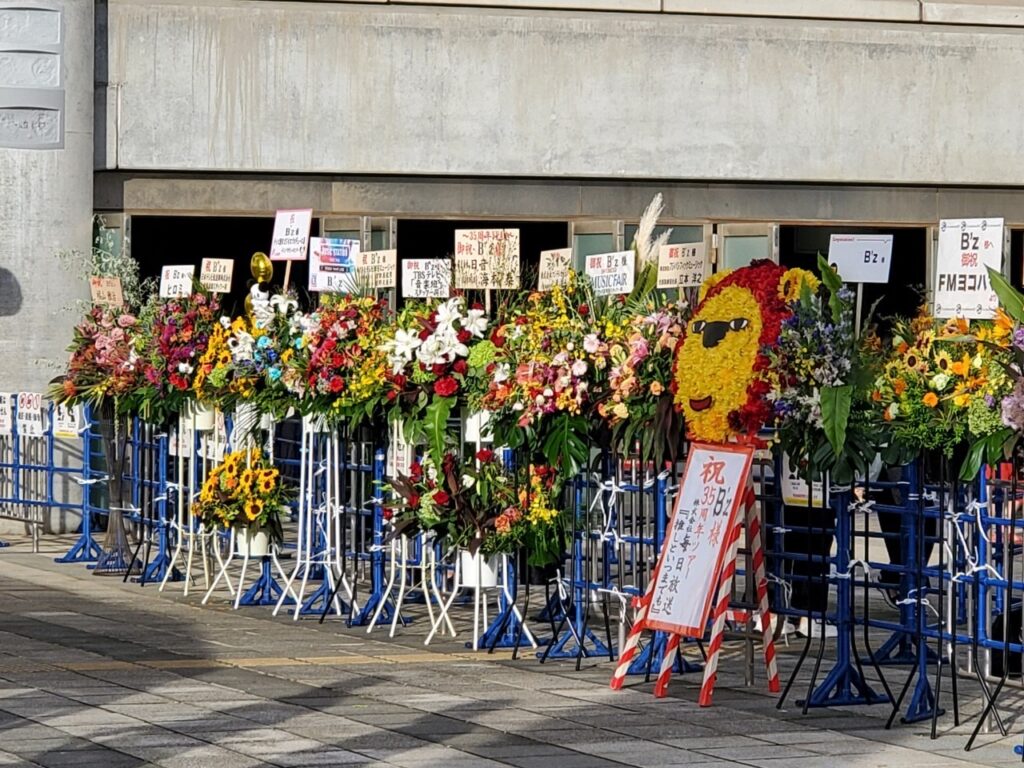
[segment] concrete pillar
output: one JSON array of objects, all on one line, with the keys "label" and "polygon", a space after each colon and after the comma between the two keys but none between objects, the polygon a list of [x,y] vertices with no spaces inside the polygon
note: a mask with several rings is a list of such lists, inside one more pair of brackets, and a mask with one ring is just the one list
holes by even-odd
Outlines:
[{"label": "concrete pillar", "polygon": [[90,248],[93,183],[94,0],[0,0],[0,391],[43,391],[63,361],[77,313],[71,308],[77,300],[88,297],[88,285],[62,269],[55,252],[74,249],[84,253]]}]

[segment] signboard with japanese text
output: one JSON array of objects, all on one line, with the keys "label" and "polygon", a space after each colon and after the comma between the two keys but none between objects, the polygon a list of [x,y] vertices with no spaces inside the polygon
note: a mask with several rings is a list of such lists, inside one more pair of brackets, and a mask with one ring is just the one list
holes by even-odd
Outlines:
[{"label": "signboard with japanese text", "polygon": [[168,431],[168,455],[185,458],[191,458],[193,454],[193,447],[195,440],[195,434],[192,428],[192,419],[179,419],[178,425],[172,425]]},{"label": "signboard with japanese text", "polygon": [[121,308],[124,304],[121,282],[118,277],[103,277],[93,276],[89,278],[92,304],[97,305],[106,305],[115,308]]},{"label": "signboard with japanese text", "polygon": [[200,276],[200,283],[208,290],[213,293],[224,294],[230,293],[234,263],[233,259],[224,259],[204,258],[201,263]]},{"label": "signboard with japanese text", "polygon": [[451,262],[447,259],[411,259],[402,262],[402,293],[405,298],[446,298],[450,297],[452,271]]},{"label": "signboard with japanese text", "polygon": [[11,436],[13,428],[11,403],[10,396],[4,393],[0,393],[0,436]]},{"label": "signboard with japanese text", "polygon": [[409,476],[411,466],[415,458],[415,446],[406,442],[404,435],[404,424],[400,421],[392,422],[392,432],[387,454],[386,474],[388,478],[394,479],[400,476]]},{"label": "signboard with japanese text", "polygon": [[78,405],[70,406],[62,403],[54,404],[53,415],[53,434],[55,438],[75,439],[79,437],[82,430],[81,409]]},{"label": "signboard with japanese text", "polygon": [[41,394],[37,393],[22,392],[17,395],[16,427],[19,436],[44,436],[42,407],[43,399]]},{"label": "signboard with japanese text", "polygon": [[635,275],[635,252],[631,250],[618,252],[591,255],[586,257],[586,273],[591,280],[595,296],[627,294],[633,290]]},{"label": "signboard with japanese text", "polygon": [[373,290],[387,289],[396,287],[397,261],[397,250],[393,249],[365,251],[358,252],[356,260],[356,282],[362,288]]},{"label": "signboard with japanese text", "polygon": [[753,453],[753,446],[692,443],[675,507],[669,522],[656,570],[649,611],[644,622],[645,626],[691,637],[703,637],[729,542],[747,486]]},{"label": "signboard with japanese text", "polygon": [[893,235],[866,235],[832,234],[830,238],[828,260],[844,281],[850,283],[888,283],[892,257]]},{"label": "signboard with japanese text", "polygon": [[541,251],[538,275],[538,291],[548,291],[556,285],[564,286],[567,281],[569,271],[572,265],[572,259],[573,253],[572,248],[557,249]]},{"label": "signboard with japanese text", "polygon": [[195,265],[174,265],[162,267],[159,294],[159,298],[177,298],[191,296],[193,288],[193,281],[195,269]]},{"label": "signboard with japanese text", "polygon": [[998,306],[998,298],[990,284],[987,267],[1001,271],[1004,248],[1008,251],[1009,232],[1001,218],[987,219],[949,219],[940,221],[933,296],[934,316],[941,319],[960,317],[971,319],[992,319]]},{"label": "signboard with japanese text", "polygon": [[310,241],[310,251],[308,283],[308,291],[315,292],[350,293],[356,290],[356,261],[360,248],[360,241],[353,239],[342,239],[313,237]]},{"label": "signboard with japanese text", "polygon": [[296,210],[276,210],[271,248],[269,256],[272,261],[301,261],[306,259],[307,248],[311,229],[312,209],[300,209]]},{"label": "signboard with japanese text", "polygon": [[664,245],[659,248],[657,289],[675,289],[700,286],[706,278],[706,257],[704,242]]},{"label": "signboard with japanese text", "polygon": [[473,229],[455,231],[454,269],[455,273],[455,287],[462,289],[518,289],[520,285],[520,229]]},{"label": "signboard with japanese text", "polygon": [[798,468],[791,465],[789,455],[784,452],[782,458],[782,469],[781,488],[783,500],[786,505],[794,506],[823,508],[828,504],[828,496],[823,482],[819,480],[812,482],[813,499],[809,499],[808,485],[805,478],[801,476]]}]

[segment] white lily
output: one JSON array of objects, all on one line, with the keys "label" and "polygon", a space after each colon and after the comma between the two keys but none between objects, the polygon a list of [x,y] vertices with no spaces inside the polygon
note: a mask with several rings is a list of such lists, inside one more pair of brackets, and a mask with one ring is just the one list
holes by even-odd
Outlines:
[{"label": "white lily", "polygon": [[486,332],[487,324],[487,318],[484,310],[476,309],[470,309],[463,321],[463,327],[478,338],[482,338]]}]

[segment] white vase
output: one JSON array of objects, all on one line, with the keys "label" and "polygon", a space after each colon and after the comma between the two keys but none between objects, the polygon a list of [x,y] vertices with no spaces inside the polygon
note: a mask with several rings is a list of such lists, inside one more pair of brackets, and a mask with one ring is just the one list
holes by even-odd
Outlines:
[{"label": "white vase", "polygon": [[460,560],[460,578],[462,586],[473,588],[492,588],[498,586],[498,572],[500,560],[500,556],[496,555],[485,557],[479,551],[474,555],[467,550],[460,550],[459,554]]},{"label": "white vase", "polygon": [[189,415],[193,421],[195,431],[213,431],[215,424],[215,411],[214,407],[208,404],[200,402],[194,402],[190,404]]},{"label": "white vase", "polygon": [[235,525],[235,548],[238,555],[252,558],[263,557],[270,554],[270,537],[268,532],[265,528],[245,525]]}]

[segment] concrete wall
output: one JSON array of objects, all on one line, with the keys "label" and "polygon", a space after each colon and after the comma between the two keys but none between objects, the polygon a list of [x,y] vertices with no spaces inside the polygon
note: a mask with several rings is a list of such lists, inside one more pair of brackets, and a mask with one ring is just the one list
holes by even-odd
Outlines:
[{"label": "concrete wall", "polygon": [[[63,363],[75,316],[62,311],[77,299],[88,297],[88,286],[67,276],[54,256],[57,250],[90,248],[93,178],[93,0],[0,1],[0,362],[0,391],[42,391],[57,371],[45,365]],[[32,59],[17,63],[26,54]]]},{"label": "concrete wall", "polygon": [[1018,84],[1024,63],[1024,30],[837,21],[643,14],[227,0],[181,3],[164,0],[112,0],[109,12],[109,77],[120,97],[119,112],[107,99],[107,165],[126,169],[676,179],[698,180],[1013,185],[1024,179],[1024,145]]}]

